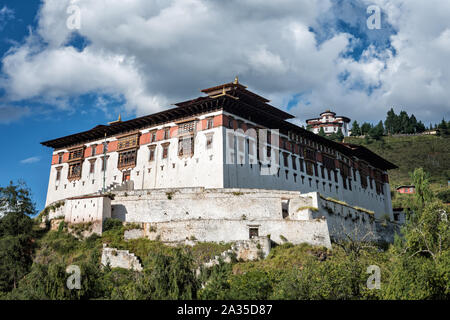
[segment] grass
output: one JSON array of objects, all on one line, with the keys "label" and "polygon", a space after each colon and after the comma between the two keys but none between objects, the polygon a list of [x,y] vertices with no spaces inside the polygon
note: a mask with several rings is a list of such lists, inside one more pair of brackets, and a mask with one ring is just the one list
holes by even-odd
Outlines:
[{"label": "grass", "polygon": [[450,178],[450,137],[428,136],[416,136],[394,137],[385,136],[382,141],[370,141],[367,143],[364,138],[348,137],[345,138],[345,142],[362,145],[384,158],[400,167],[394,170],[389,171],[390,182],[392,189],[401,185],[410,183],[409,173],[414,171],[415,168],[421,167],[430,174],[430,180],[433,184],[435,189],[439,189],[441,185],[447,186],[447,182]]}]

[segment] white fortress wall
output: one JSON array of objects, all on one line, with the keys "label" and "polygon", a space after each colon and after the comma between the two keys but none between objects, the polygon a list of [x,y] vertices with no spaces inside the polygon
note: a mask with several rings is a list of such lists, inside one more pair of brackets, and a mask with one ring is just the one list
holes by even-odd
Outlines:
[{"label": "white fortress wall", "polygon": [[258,228],[259,236],[270,236],[270,239],[278,243],[282,243],[286,241],[296,244],[304,243],[331,248],[330,238],[326,221],[321,219],[306,221],[280,220],[254,220],[250,221],[244,220],[220,219],[210,219],[208,220],[192,220],[160,222],[152,224],[153,231],[148,234],[149,238],[153,240],[158,240],[166,242],[179,242],[188,239],[209,242],[222,242],[241,241],[249,239],[249,228]]},{"label": "white fortress wall", "polygon": [[[165,188],[178,187],[201,187],[218,188],[223,187],[223,161],[223,144],[222,125],[210,129],[198,131],[195,137],[193,156],[178,157],[178,136],[155,142],[151,142],[139,145],[136,165],[131,171],[131,179],[134,183],[135,189]],[[121,184],[123,172],[118,167],[119,152],[107,152],[107,166],[105,176],[102,167],[103,153],[85,158],[82,165],[82,175],[81,179],[73,181],[68,180],[69,163],[52,164],[50,171],[46,205],[65,198],[95,193],[102,190],[104,177],[106,187],[115,184]],[[154,130],[177,126],[175,122],[140,130],[142,135]],[[162,147],[164,143],[169,143],[169,154],[166,159],[162,159]],[[217,111],[198,116],[198,121],[209,117],[220,115],[222,111]],[[104,139],[85,143],[87,150],[93,145],[100,145],[104,143]],[[150,150],[149,145],[156,145],[154,161],[149,160]],[[209,134],[213,140],[210,148],[206,147],[206,138]],[[67,153],[68,149],[54,150],[53,156],[63,152]],[[95,168],[93,173],[90,172],[90,163],[95,159]],[[58,167],[62,167],[60,179],[56,179]],[[116,137],[107,137],[106,142],[118,141]]]},{"label": "white fortress wall", "polygon": [[[292,153],[288,152],[288,165],[284,166],[284,160],[281,152],[279,152],[279,174],[261,175],[261,166],[258,164],[250,164],[249,155],[249,146],[246,142],[244,145],[245,151],[242,153],[245,161],[238,161],[239,154],[238,139],[234,139],[234,148],[228,149],[227,134],[225,128],[223,132],[224,146],[224,188],[248,188],[274,190],[281,190],[300,191],[301,193],[318,192],[327,196],[344,201],[350,204],[375,211],[377,218],[381,218],[383,215],[387,214],[393,218],[389,183],[383,183],[384,194],[377,194],[374,182],[371,187],[368,180],[366,189],[361,187],[361,178],[359,173],[356,169],[356,180],[353,180],[353,168],[351,168],[352,177],[351,188],[347,183],[347,189],[344,188],[342,177],[338,168],[337,171],[337,183],[333,171],[331,179],[328,178],[328,174],[325,169],[325,177],[322,177],[321,172],[322,163],[318,163],[318,176],[314,175],[311,176],[306,173],[304,162],[304,170],[301,171],[300,159],[304,159],[295,154],[295,170],[294,167]],[[232,155],[232,162],[228,161],[227,154]],[[235,115],[234,118],[239,119]]]},{"label": "white fortress wall", "polygon": [[[68,199],[49,218],[58,218],[63,214],[67,223],[94,223],[95,232],[101,233],[102,222],[107,218],[112,217],[128,223],[139,223],[145,228],[136,235],[168,242],[177,242],[192,238],[199,241],[226,242],[250,239],[250,229],[257,229],[257,236],[268,237],[279,244],[288,241],[296,244],[304,242],[316,245],[330,246],[330,239],[344,239],[349,235],[356,239],[369,241],[382,240],[391,240],[386,230],[377,228],[375,215],[369,211],[328,198],[316,192],[306,194],[290,191],[243,189],[169,188],[171,189],[161,189],[115,192],[114,201],[106,196],[92,196]],[[383,230],[382,234],[376,230]]]}]

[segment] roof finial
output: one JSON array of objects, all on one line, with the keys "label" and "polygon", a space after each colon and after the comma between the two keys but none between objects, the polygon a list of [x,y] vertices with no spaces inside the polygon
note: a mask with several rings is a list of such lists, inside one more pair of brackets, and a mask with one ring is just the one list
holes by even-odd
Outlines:
[{"label": "roof finial", "polygon": [[236,84],[239,84],[239,81],[238,76],[236,76],[234,82],[232,83]]},{"label": "roof finial", "polygon": [[119,116],[117,121],[121,122],[122,121],[121,118],[121,114],[119,112]]}]

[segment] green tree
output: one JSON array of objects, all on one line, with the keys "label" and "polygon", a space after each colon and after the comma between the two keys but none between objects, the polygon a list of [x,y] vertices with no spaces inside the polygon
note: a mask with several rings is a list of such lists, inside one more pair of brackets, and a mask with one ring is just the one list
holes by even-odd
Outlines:
[{"label": "green tree", "polygon": [[351,132],[351,136],[360,136],[361,134],[361,129],[357,121],[355,120],[352,124]]},{"label": "green tree", "polygon": [[437,128],[438,130],[438,134],[442,136],[444,135],[448,135],[448,133],[449,129],[445,120],[446,119],[442,119],[441,123],[439,124]]},{"label": "green tree", "polygon": [[336,141],[341,142],[344,140],[344,136],[341,128],[339,128],[337,133],[336,136]]},{"label": "green tree", "polygon": [[318,135],[324,137],[326,137],[326,135],[323,127],[320,127],[320,129]]},{"label": "green tree", "polygon": [[209,269],[203,270],[202,275],[207,273],[207,276],[203,279],[204,287],[199,293],[200,299],[207,300],[223,300],[228,298],[230,294],[230,284],[229,280],[231,273],[232,269],[231,264],[225,263],[223,261],[219,261],[219,264]]},{"label": "green tree", "polygon": [[417,132],[417,128],[418,124],[417,120],[413,114],[411,114],[411,116],[409,120],[409,123],[406,134],[407,133],[409,134],[413,134]]},{"label": "green tree", "polygon": [[429,174],[425,172],[423,168],[416,168],[413,173],[410,174],[411,179],[412,183],[415,187],[415,206],[413,207],[419,208],[423,208],[426,202],[432,201],[434,197],[433,193],[430,188]]},{"label": "green tree", "polygon": [[230,285],[229,293],[227,298],[234,300],[268,300],[272,292],[272,285],[269,276],[266,272],[257,270],[253,270],[244,274],[236,275],[231,278]]},{"label": "green tree", "polygon": [[399,115],[400,129],[399,133],[405,134],[408,133],[408,130],[410,126],[410,119],[406,111],[401,111]]},{"label": "green tree", "polygon": [[387,116],[385,122],[385,127],[388,134],[392,134],[397,133],[397,129],[398,117],[395,113],[392,107],[387,113]]},{"label": "green tree", "polygon": [[383,121],[382,123],[381,119],[378,124],[372,128],[370,129],[369,134],[370,138],[377,140],[380,140],[382,137],[384,133]]},{"label": "green tree", "polygon": [[421,122],[423,121],[419,121],[417,124],[416,129],[416,133],[421,133],[425,131],[426,131],[425,125]]},{"label": "green tree", "polygon": [[173,257],[158,253],[152,254],[151,260],[153,260],[152,265],[152,269],[145,269],[143,277],[138,285],[139,298],[155,300],[168,300],[191,299],[196,299],[199,287],[199,283],[193,272],[193,260],[191,254],[183,253],[181,248],[177,248]]},{"label": "green tree", "polygon": [[361,135],[367,135],[372,127],[372,125],[368,123],[367,124],[366,122],[361,125]]},{"label": "green tree", "polygon": [[0,212],[4,212],[0,220],[0,291],[9,291],[17,286],[18,281],[28,272],[32,262],[32,258],[33,244],[32,240],[33,234],[33,222],[29,215],[33,215],[35,211],[34,205],[31,199],[31,195],[30,191],[22,181],[16,186],[12,182],[6,187],[0,187]]}]

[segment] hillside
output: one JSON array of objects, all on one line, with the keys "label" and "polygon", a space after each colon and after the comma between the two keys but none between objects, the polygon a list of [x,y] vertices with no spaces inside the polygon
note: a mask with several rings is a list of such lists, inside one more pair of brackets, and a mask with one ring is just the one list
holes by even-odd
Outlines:
[{"label": "hillside", "polygon": [[345,138],[345,143],[351,143],[365,146],[367,148],[397,165],[400,168],[389,172],[391,187],[394,188],[400,185],[410,183],[409,173],[414,171],[415,168],[421,167],[430,174],[430,180],[435,188],[447,185],[447,181],[450,180],[450,137],[426,136],[406,136],[396,137],[384,136],[381,141],[376,141],[368,139],[352,137]]},{"label": "hillside", "polygon": [[[230,244],[198,243],[194,247],[182,246],[177,248],[146,239],[124,241],[123,234],[126,228],[117,222],[101,236],[93,235],[87,238],[78,239],[69,233],[65,224],[60,223],[58,230],[50,231],[37,228],[32,265],[15,287],[0,293],[0,299],[42,300],[89,299],[137,300],[184,299],[225,300],[308,299],[318,300],[329,299],[447,299],[449,294],[445,290],[448,273],[448,254],[434,265],[424,257],[416,257],[409,262],[414,269],[405,268],[400,256],[391,250],[383,251],[376,247],[360,246],[355,243],[334,244],[332,250],[303,244],[295,246],[289,243],[274,247],[266,259],[252,262],[237,261],[234,257],[231,263],[220,264],[212,268],[202,268],[197,278],[192,271],[197,269],[206,261],[230,247]],[[100,257],[103,243],[135,253],[143,266],[143,273],[120,268],[100,268]],[[367,286],[367,265],[378,265],[383,272],[381,290],[370,290]],[[69,274],[65,272],[67,265],[80,266],[82,277],[81,290],[69,290],[66,285]],[[433,281],[430,286],[429,274],[433,275]],[[438,275],[437,270],[443,270]],[[406,277],[412,273],[412,278]]]}]

